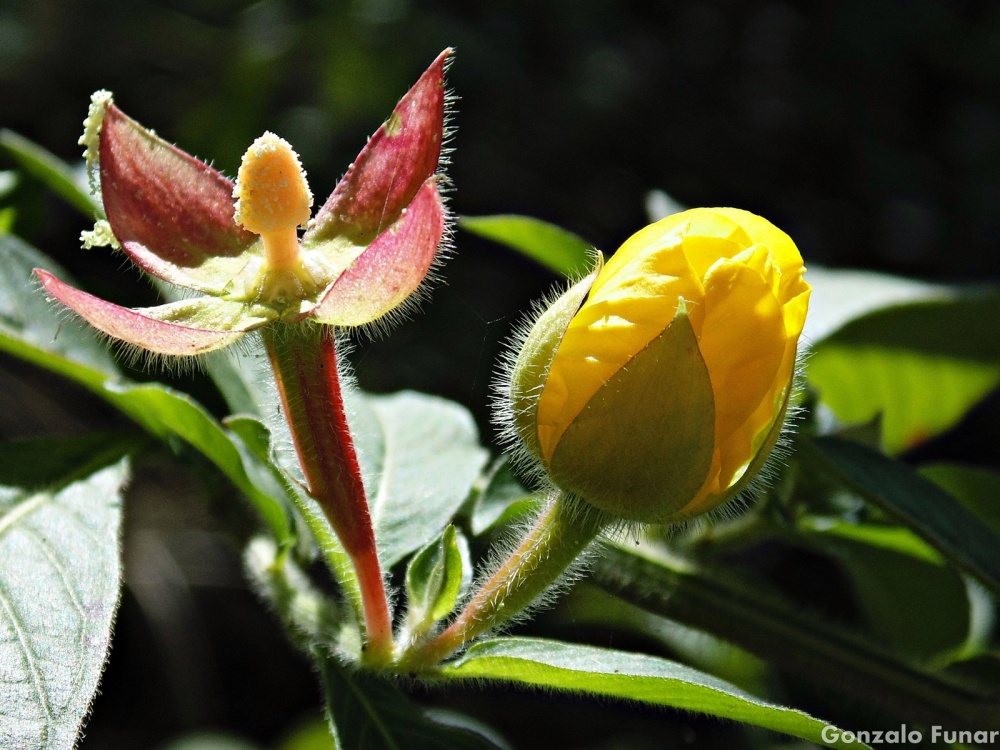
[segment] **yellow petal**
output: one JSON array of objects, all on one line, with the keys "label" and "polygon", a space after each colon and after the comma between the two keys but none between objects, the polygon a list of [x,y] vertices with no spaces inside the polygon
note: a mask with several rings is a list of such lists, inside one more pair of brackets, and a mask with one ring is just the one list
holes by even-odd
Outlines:
[{"label": "yellow petal", "polygon": [[[735,472],[752,460],[751,448],[752,438],[761,425],[748,425],[748,421],[769,394],[773,391],[786,350],[787,339],[782,311],[767,282],[757,271],[738,262],[722,259],[711,268],[705,283],[705,318],[698,344],[712,380],[716,410],[715,437],[719,474],[710,478],[703,492],[714,493],[727,486]],[[736,434],[743,438],[731,443],[730,438]]]}]

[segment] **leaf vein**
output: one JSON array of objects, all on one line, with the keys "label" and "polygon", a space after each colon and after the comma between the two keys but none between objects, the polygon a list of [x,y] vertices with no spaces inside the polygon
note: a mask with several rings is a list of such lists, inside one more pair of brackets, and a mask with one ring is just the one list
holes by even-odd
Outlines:
[{"label": "leaf vein", "polygon": [[26,663],[30,671],[35,692],[40,702],[46,718],[46,723],[43,727],[42,732],[43,743],[47,743],[50,726],[53,720],[53,716],[49,697],[37,664],[37,656],[32,649],[22,623],[10,599],[4,579],[0,577],[0,606],[6,613],[14,629]]}]

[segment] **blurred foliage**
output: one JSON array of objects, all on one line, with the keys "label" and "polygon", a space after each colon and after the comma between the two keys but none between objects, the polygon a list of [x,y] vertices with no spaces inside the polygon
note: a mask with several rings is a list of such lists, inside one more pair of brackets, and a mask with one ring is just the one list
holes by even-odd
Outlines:
[{"label": "blurred foliage", "polygon": [[[317,194],[325,194],[412,79],[446,45],[458,49],[448,80],[456,94],[452,208],[460,214],[524,213],[565,226],[608,253],[644,222],[644,196],[663,188],[683,205],[738,205],[768,217],[795,237],[808,261],[882,269],[948,280],[1000,277],[1000,230],[1000,123],[1000,7],[994,3],[927,0],[828,3],[723,1],[662,3],[504,2],[476,5],[444,0],[284,0],[197,2],[190,0],[8,0],[0,5],[0,122],[68,159],[78,159],[77,139],[90,92],[107,87],[126,111],[192,153],[213,158],[220,169],[232,175],[248,142],[270,128],[296,144]],[[485,425],[488,384],[499,341],[550,276],[521,259],[462,232],[458,255],[426,316],[395,334],[391,347],[367,351],[358,367],[363,384],[378,392],[413,386],[468,402]],[[135,305],[150,299],[148,289],[101,289],[118,260],[79,253],[76,235],[84,223],[28,183],[17,188],[22,199],[15,230],[65,264],[87,287]],[[428,351],[444,325],[449,330],[447,350]]]},{"label": "blurred foliage", "polygon": [[[820,5],[800,1],[611,3],[590,0],[472,4],[449,0],[215,0],[3,0],[0,4],[0,123],[75,164],[81,156],[77,141],[91,91],[107,87],[125,111],[232,176],[247,144],[267,128],[295,143],[317,194],[325,195],[412,80],[445,45],[458,50],[448,78],[455,95],[451,207],[459,215],[528,214],[566,227],[607,253],[644,223],[649,191],[664,190],[683,205],[737,205],[765,215],[793,235],[809,262],[883,270],[946,281],[1000,279],[1000,5],[986,0],[854,0]],[[145,459],[125,513],[125,590],[112,655],[82,750],[156,748],[196,730],[236,732],[262,747],[280,747],[291,726],[319,716],[320,693],[312,673],[244,585],[238,566],[229,486],[201,481],[158,453]],[[361,384],[375,392],[414,387],[464,402],[487,430],[489,383],[500,341],[554,275],[493,243],[460,231],[442,284],[420,314],[385,342],[360,342],[354,361]],[[530,723],[570,715],[560,747],[642,747],[651,735],[666,745],[765,747],[768,741],[716,722],[557,697],[489,693],[420,699],[485,716],[520,747],[531,741]],[[81,252],[77,235],[88,223],[29,176],[1,172],[0,221],[65,265],[86,289],[124,304],[148,303],[154,292],[109,253]],[[80,392],[7,359],[0,362],[0,432],[4,437],[98,429],[118,418]],[[742,558],[771,573],[775,587],[850,619],[855,595],[861,608],[887,607],[877,591],[852,591],[831,564],[812,553],[763,544]],[[1000,465],[996,395],[946,440],[913,447],[907,457]],[[594,635],[570,604],[537,631]],[[182,386],[219,411],[223,403],[202,380]],[[807,706],[824,700],[790,678],[782,687]],[[945,483],[968,489],[974,511],[979,484],[952,470]],[[644,646],[651,634],[616,634],[614,647]],[[821,542],[846,555],[851,545],[826,531]],[[683,654],[680,635],[655,633],[656,640]],[[885,562],[853,559],[853,567]],[[0,170],[19,166],[3,156]]]}]

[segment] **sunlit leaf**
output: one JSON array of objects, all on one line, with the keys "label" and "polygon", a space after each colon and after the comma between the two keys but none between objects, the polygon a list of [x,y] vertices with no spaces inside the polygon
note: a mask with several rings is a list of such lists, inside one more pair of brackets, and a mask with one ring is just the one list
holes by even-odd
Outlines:
[{"label": "sunlit leaf", "polygon": [[[83,463],[75,470],[68,470],[63,462],[64,477],[52,477],[45,488],[0,487],[0,707],[0,746],[8,750],[69,750],[76,745],[77,736],[97,686],[108,649],[120,585],[119,530],[121,515],[121,490],[127,478],[127,464],[123,459],[80,477],[80,471],[93,464],[93,457],[81,457]],[[59,442],[54,440],[34,443],[42,455],[35,459],[41,466],[45,453],[59,453]]]},{"label": "sunlit leaf", "polygon": [[558,274],[577,279],[589,273],[593,265],[593,245],[576,235],[556,225],[531,217],[515,215],[496,215],[492,216],[465,216],[460,218],[459,225],[464,230],[507,246],[534,260]]},{"label": "sunlit leaf", "polygon": [[403,392],[394,395],[366,397],[355,394],[352,400],[352,430],[355,436],[381,557],[387,568],[439,535],[466,498],[487,460],[488,453],[480,444],[475,424],[469,412],[458,404],[440,398],[412,392]]},{"label": "sunlit leaf", "polygon": [[963,295],[880,310],[854,320],[815,345],[807,363],[807,377],[824,402],[841,421],[850,424],[866,423],[880,415],[885,450],[893,454],[917,445],[951,427],[976,403],[1000,383],[1000,338],[995,333],[1000,327],[1000,292]]},{"label": "sunlit leaf", "polygon": [[[784,733],[824,745],[821,732],[828,723],[797,710],[773,704],[750,695],[723,681],[675,662],[646,655],[540,639],[506,638],[480,642],[455,662],[440,669],[441,676],[450,680],[492,680],[530,687],[565,691],[605,698],[613,698],[681,709],[746,723]],[[848,743],[839,742],[828,746],[849,747]]]}]

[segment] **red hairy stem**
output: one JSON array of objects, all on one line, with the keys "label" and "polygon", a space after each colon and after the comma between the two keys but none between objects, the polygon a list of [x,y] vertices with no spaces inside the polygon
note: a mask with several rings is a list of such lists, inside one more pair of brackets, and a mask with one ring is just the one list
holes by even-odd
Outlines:
[{"label": "red hairy stem", "polygon": [[392,654],[392,625],[386,589],[377,553],[375,536],[359,465],[346,417],[338,369],[336,345],[331,328],[306,324],[279,325],[264,327],[263,338],[310,495],[316,500],[352,562],[360,591],[365,625],[365,660],[372,664],[387,663]]}]

